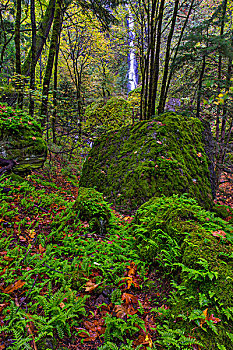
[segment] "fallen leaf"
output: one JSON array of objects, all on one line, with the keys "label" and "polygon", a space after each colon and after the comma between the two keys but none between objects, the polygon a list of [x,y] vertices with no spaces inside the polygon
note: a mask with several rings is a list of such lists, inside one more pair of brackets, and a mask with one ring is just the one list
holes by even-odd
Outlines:
[{"label": "fallen leaf", "polygon": [[13,284],[11,284],[3,290],[1,291],[4,293],[10,294],[11,293],[16,290],[21,288],[22,287],[23,287],[26,282],[24,282],[20,280],[18,281]]},{"label": "fallen leaf", "polygon": [[85,287],[85,291],[88,292],[90,292],[97,288],[99,285],[100,284],[96,284],[94,283],[90,280],[86,283]]},{"label": "fallen leaf", "polygon": [[212,232],[212,235],[216,237],[222,237],[224,240],[226,237],[226,233],[224,231],[220,230]]},{"label": "fallen leaf", "polygon": [[41,255],[44,251],[45,252],[46,249],[41,246],[43,245],[39,244],[39,251]]}]

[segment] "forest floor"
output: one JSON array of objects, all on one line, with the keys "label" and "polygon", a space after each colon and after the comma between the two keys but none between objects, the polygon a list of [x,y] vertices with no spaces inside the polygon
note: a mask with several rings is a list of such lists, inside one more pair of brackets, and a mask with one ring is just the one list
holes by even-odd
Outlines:
[{"label": "forest floor", "polygon": [[[124,216],[112,209],[117,219],[118,231],[104,235],[92,234],[88,231],[89,222],[75,221],[71,208],[78,195],[78,172],[75,180],[68,179],[62,172],[64,165],[58,158],[52,171],[40,170],[27,177],[28,184],[15,184],[12,189],[7,176],[1,186],[2,193],[5,193],[1,207],[0,226],[3,234],[0,240],[0,301],[0,349],[27,349],[27,343],[35,350],[41,349],[39,338],[48,339],[53,334],[57,342],[51,349],[112,349],[103,345],[113,339],[117,340],[119,349],[150,349],[157,344],[157,325],[162,322],[160,310],[168,308],[166,302],[172,288],[169,282],[156,270],[150,269],[132,250],[133,237],[128,237],[125,233],[133,217]],[[233,183],[224,184],[225,194],[219,191],[217,201],[233,207]],[[46,302],[50,302],[56,294],[58,304],[54,306],[54,319],[62,320],[56,329],[55,323],[49,326]],[[64,271],[63,267],[71,264],[73,269]],[[75,246],[75,251],[67,247],[68,243]],[[150,312],[155,308],[160,311],[156,313]],[[77,314],[71,314],[75,306]],[[128,341],[128,347],[120,348]],[[193,349],[199,350],[199,346],[193,345]],[[59,225],[65,219],[67,220],[63,226]],[[69,325],[66,329],[62,319]],[[67,277],[72,273],[71,282]]]}]

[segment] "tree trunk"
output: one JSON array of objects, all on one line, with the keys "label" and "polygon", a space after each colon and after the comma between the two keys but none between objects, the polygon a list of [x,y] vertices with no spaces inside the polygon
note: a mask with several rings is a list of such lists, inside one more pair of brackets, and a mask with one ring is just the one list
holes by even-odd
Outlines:
[{"label": "tree trunk", "polygon": [[166,52],[164,68],[163,75],[161,90],[160,95],[160,99],[158,109],[158,114],[159,114],[163,113],[165,105],[165,94],[166,86],[168,75],[169,65],[170,59],[170,55],[171,43],[174,32],[175,26],[176,21],[177,17],[178,10],[179,0],[175,0],[175,2],[172,20],[171,26],[168,37],[167,42]]},{"label": "tree trunk", "polygon": [[42,126],[44,126],[46,122],[47,117],[48,99],[50,81],[52,73],[53,66],[55,54],[59,36],[60,35],[62,19],[62,6],[63,0],[56,0],[54,19],[52,34],[50,44],[49,52],[43,83],[42,101],[41,108],[41,114],[40,112]]},{"label": "tree trunk", "polygon": [[55,58],[54,67],[54,80],[53,99],[53,110],[52,123],[52,127],[53,143],[56,144],[56,128],[57,110],[57,88],[58,64],[59,48],[60,44],[60,37],[57,45]]},{"label": "tree trunk", "polygon": [[[148,119],[153,115],[155,114],[155,107],[157,92],[159,74],[160,60],[160,56],[161,42],[162,32],[163,14],[164,10],[165,0],[161,0],[160,5],[158,17],[158,23],[156,39],[156,47],[154,63],[153,67],[151,67],[150,75],[149,92],[148,106],[147,119]],[[153,55],[153,51],[151,54]]]},{"label": "tree trunk", "polygon": [[203,56],[202,67],[200,74],[198,86],[197,97],[197,104],[196,117],[199,118],[200,118],[200,109],[201,101],[202,87],[203,79],[205,70],[206,62],[206,58],[207,57]]},{"label": "tree trunk", "polygon": [[16,9],[15,28],[14,32],[15,50],[15,70],[16,72],[19,76],[19,82],[17,87],[18,89],[18,98],[17,103],[18,107],[22,109],[23,103],[22,85],[21,80],[21,59],[20,40],[20,32],[21,12],[22,12],[21,5],[21,0],[17,0],[16,5]]},{"label": "tree trunk", "polygon": [[35,10],[35,0],[30,0],[31,22],[32,32],[32,36],[31,55],[31,60],[30,79],[30,96],[29,109],[29,113],[33,118],[34,112],[34,98],[33,94],[35,87],[35,61],[36,41],[36,29]]},{"label": "tree trunk", "polygon": [[[54,15],[55,4],[55,0],[50,0],[44,16],[42,19],[42,21],[37,33],[36,39],[35,58],[35,64],[36,64],[41,54],[44,45],[48,36],[53,21]],[[22,74],[26,76],[29,74],[32,54],[31,53],[31,49],[30,49],[24,62],[22,66]]]}]

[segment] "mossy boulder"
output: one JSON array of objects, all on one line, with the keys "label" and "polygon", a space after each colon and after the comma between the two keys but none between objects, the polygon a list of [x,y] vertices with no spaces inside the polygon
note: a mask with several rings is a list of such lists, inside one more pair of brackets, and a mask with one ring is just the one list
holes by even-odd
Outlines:
[{"label": "mossy boulder", "polygon": [[[137,212],[132,230],[136,238],[136,245],[140,255],[155,269],[166,275],[171,282],[173,291],[168,302],[167,319],[171,332],[182,329],[186,335],[190,335],[195,340],[200,341],[203,345],[202,349],[233,349],[233,307],[233,227],[220,218],[216,217],[214,213],[206,211],[199,206],[196,201],[184,195],[180,197],[176,196],[159,198],[155,197],[140,207]],[[177,348],[184,349],[180,343]]]},{"label": "mossy boulder", "polygon": [[47,147],[45,142],[42,138],[42,133],[40,125],[26,113],[21,110],[15,110],[11,107],[0,104],[0,157],[3,158],[16,160],[18,164],[12,170],[17,174],[21,175],[28,173],[32,170],[42,167],[46,159],[47,153]]},{"label": "mossy boulder", "polygon": [[88,188],[80,187],[79,190],[78,196],[74,204],[73,208],[78,214],[80,219],[89,223],[91,230],[101,234],[107,233],[106,232],[109,222],[111,215],[110,207],[108,203],[104,201],[102,194],[98,192],[93,188]]},{"label": "mossy boulder", "polygon": [[80,187],[94,187],[105,195],[107,199],[115,205],[118,210],[127,213],[132,213],[141,205],[154,196],[188,193],[197,200],[199,204],[208,209],[212,206],[214,193],[214,175],[210,143],[211,136],[206,127],[199,119],[177,115],[171,112],[159,116],[152,120],[139,122],[134,125],[128,126],[107,134],[96,140],[84,165],[80,181]]}]

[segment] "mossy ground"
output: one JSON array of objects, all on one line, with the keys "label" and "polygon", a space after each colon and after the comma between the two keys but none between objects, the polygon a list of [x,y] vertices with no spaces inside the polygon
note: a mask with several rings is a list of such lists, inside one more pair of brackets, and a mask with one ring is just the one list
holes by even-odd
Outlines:
[{"label": "mossy ground", "polygon": [[80,185],[84,187],[95,187],[98,191],[103,192],[109,201],[114,203],[118,210],[128,213],[133,212],[141,205],[154,196],[188,193],[207,209],[211,207],[213,199],[211,189],[208,165],[209,161],[205,153],[202,134],[203,126],[200,120],[194,118],[181,116],[171,113],[166,113],[148,121],[139,122],[132,126],[124,127],[113,132],[109,132],[96,141],[83,168]]},{"label": "mossy ground", "polygon": [[233,285],[233,227],[221,219],[214,216],[215,215],[200,208],[195,201],[184,196],[180,197],[175,196],[168,198],[153,198],[142,206],[137,213],[134,226],[132,230],[136,236],[136,243],[140,253],[146,260],[151,262],[153,266],[163,270],[174,282],[175,287],[170,302],[170,308],[167,319],[171,329],[183,329],[186,333],[203,344],[203,349],[232,349],[233,345],[232,341]]}]

